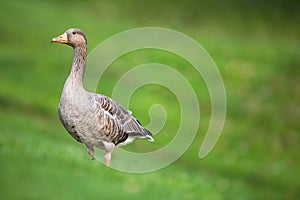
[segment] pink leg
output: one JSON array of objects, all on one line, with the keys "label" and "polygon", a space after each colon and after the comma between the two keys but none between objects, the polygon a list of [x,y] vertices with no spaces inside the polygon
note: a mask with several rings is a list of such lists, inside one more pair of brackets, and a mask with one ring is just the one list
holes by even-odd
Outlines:
[{"label": "pink leg", "polygon": [[106,162],[106,166],[109,167],[110,165],[111,156],[111,152],[107,152],[104,157]]},{"label": "pink leg", "polygon": [[91,148],[89,149],[88,150],[89,155],[91,159],[91,160],[95,160],[94,154],[94,150],[95,149]]}]

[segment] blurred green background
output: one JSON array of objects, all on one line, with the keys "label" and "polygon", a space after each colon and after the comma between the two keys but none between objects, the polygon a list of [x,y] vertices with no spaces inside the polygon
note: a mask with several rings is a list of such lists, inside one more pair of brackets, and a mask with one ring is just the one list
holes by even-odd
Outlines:
[{"label": "blurred green background", "polygon": [[[251,1],[247,0],[213,1],[120,1],[64,1],[21,1],[11,0],[0,2],[1,29],[0,64],[0,199],[296,199],[300,198],[300,135],[300,69],[300,1]],[[72,49],[63,45],[51,44],[50,39],[71,27],[78,27],[84,30],[88,38],[88,47],[89,51],[102,41],[115,34],[134,27],[156,26],[174,29],[190,36],[200,43],[208,52],[217,65],[223,77],[227,93],[228,107],[226,122],[222,135],[212,152],[204,159],[198,159],[198,152],[210,120],[210,100],[205,84],[188,63],[175,55],[153,50],[143,50],[131,53],[120,58],[107,70],[98,91],[110,96],[115,83],[122,74],[138,64],[157,62],[172,66],[186,76],[193,86],[198,95],[201,112],[200,129],[192,145],[182,157],[170,166],[155,172],[144,174],[128,174],[109,169],[97,162],[91,162],[84,147],[69,136],[60,123],[57,116],[57,106],[62,88],[72,63]],[[169,117],[163,130],[157,135],[155,145],[139,140],[126,149],[134,151],[141,151],[165,145],[172,139],[178,128],[180,112],[176,98],[170,91],[158,86],[146,86],[135,92],[129,107],[143,124],[149,123],[148,109],[152,103],[161,103],[166,107]]]}]

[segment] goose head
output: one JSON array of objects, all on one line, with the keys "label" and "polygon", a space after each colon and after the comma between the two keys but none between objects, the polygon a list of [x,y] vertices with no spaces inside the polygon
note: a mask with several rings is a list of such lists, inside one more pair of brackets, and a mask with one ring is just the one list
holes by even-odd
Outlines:
[{"label": "goose head", "polygon": [[78,46],[85,46],[87,45],[87,41],[83,31],[79,29],[75,28],[70,28],[72,29],[69,29],[65,32],[59,36],[55,38],[52,39],[52,43],[53,42],[59,43],[66,44],[73,47],[73,48]]}]

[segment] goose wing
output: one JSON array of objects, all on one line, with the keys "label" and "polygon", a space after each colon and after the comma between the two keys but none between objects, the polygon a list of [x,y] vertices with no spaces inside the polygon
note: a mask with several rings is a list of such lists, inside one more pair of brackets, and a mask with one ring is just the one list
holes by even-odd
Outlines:
[{"label": "goose wing", "polygon": [[154,140],[151,132],[144,128],[142,126],[139,121],[132,116],[130,111],[127,110],[115,101],[103,95],[95,95],[95,99],[97,106],[100,110],[100,114],[99,118],[101,127],[102,125],[102,130],[107,137],[116,145],[126,140],[128,136],[139,138],[146,138],[153,143]]}]

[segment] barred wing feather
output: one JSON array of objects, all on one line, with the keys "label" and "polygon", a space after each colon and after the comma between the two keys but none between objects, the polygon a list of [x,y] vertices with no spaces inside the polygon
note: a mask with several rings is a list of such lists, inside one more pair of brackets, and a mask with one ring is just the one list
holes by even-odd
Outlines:
[{"label": "barred wing feather", "polygon": [[100,113],[102,113],[99,118],[100,118],[100,124],[105,124],[103,130],[107,136],[110,138],[113,143],[118,144],[126,140],[129,135],[136,138],[146,138],[153,143],[154,140],[151,132],[144,128],[142,126],[139,121],[132,116],[130,111],[127,110],[115,101],[103,95],[96,95],[95,99],[97,104],[101,108]]}]

